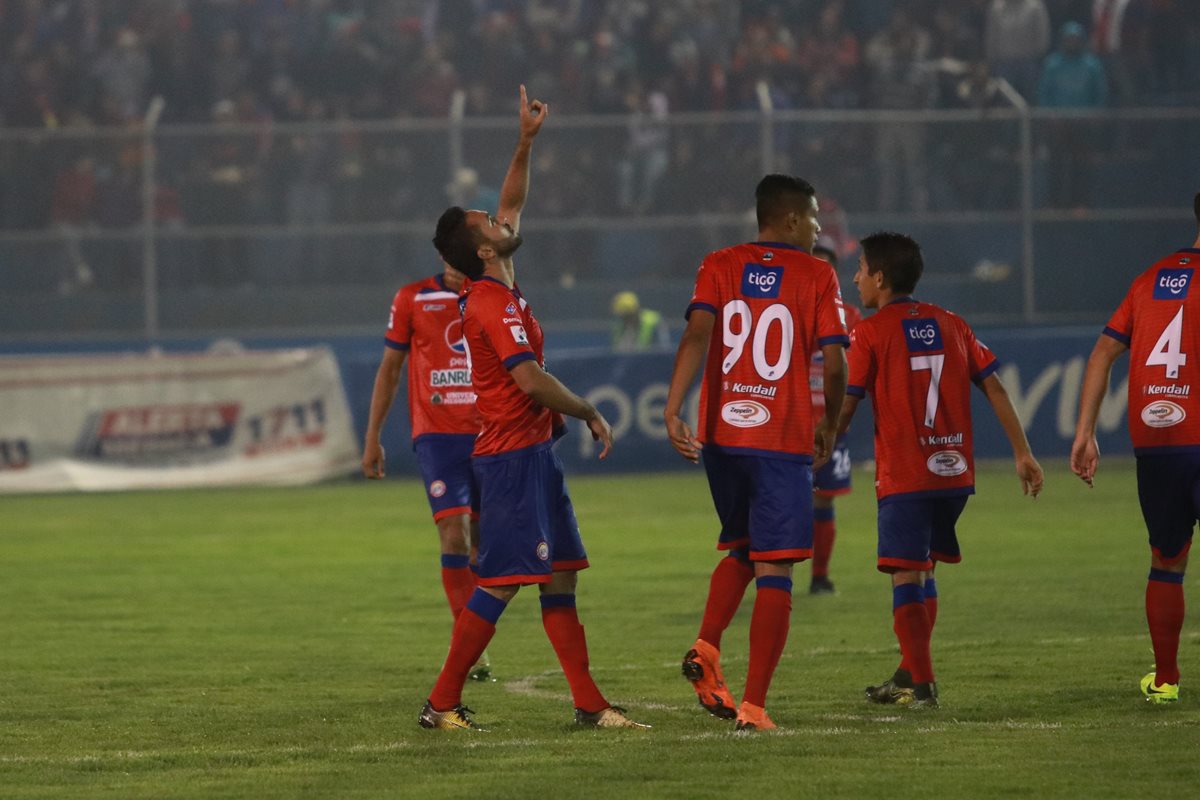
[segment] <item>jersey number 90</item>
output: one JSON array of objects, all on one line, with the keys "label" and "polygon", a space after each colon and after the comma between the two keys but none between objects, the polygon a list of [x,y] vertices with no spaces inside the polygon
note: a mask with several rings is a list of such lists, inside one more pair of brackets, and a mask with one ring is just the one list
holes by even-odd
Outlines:
[{"label": "jersey number 90", "polygon": [[[747,343],[751,343],[751,353],[755,369],[762,380],[777,381],[787,373],[791,362],[794,337],[794,321],[788,308],[783,303],[776,303],[767,307],[755,322],[750,306],[743,300],[735,299],[725,304],[722,315],[723,343],[729,349],[722,363],[723,374],[728,374],[745,353]],[[777,324],[780,328],[779,353],[769,356],[767,352],[768,337],[772,327]]]}]

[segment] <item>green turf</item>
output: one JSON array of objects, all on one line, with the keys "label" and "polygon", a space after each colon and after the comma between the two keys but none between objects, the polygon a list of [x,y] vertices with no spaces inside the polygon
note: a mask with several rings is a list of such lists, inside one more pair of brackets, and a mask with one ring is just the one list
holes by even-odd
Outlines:
[{"label": "green turf", "polygon": [[[490,650],[500,683],[468,686],[466,701],[492,733],[469,736],[419,730],[414,721],[445,654],[451,624],[438,577],[436,537],[418,484],[408,481],[338,484],[303,490],[242,490],[3,498],[0,532],[0,797],[174,798],[367,797],[1185,797],[1200,786],[1200,686],[1191,694],[1186,675],[1200,673],[1200,641],[1190,621],[1181,650],[1185,699],[1175,707],[1151,707],[1142,700],[1136,682],[1153,662],[1141,606],[1148,558],[1129,465],[1106,463],[1094,492],[1055,470],[1040,501],[1024,500],[1008,468],[987,468],[959,527],[966,560],[939,573],[941,609],[933,648],[944,707],[933,713],[901,713],[863,703],[861,687],[888,675],[896,662],[887,581],[874,570],[874,514],[868,476],[857,474],[860,491],[840,501],[835,597],[809,598],[805,570],[799,570],[791,635],[767,704],[781,731],[745,738],[700,711],[677,663],[694,638],[713,562],[714,519],[701,473],[571,480],[593,567],[581,576],[579,607],[589,635],[594,676],[609,697],[655,727],[651,732],[574,730],[566,686],[543,633],[533,590],[524,591],[505,614]],[[736,695],[745,672],[749,601],[726,636],[723,661]]]}]

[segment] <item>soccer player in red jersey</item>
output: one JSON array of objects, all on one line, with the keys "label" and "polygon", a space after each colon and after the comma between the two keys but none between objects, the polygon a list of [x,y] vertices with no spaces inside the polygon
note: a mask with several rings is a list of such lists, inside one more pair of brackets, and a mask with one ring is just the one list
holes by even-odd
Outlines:
[{"label": "soccer player in red jersey", "polygon": [[[1136,278],[1095,345],[1085,371],[1075,438],[1071,454],[1071,468],[1091,486],[1100,459],[1095,434],[1098,414],[1108,386],[1113,363],[1125,350],[1131,352],[1128,392],[1128,425],[1136,458],[1139,499],[1151,549],[1151,562],[1145,599],[1146,614],[1155,656],[1155,669],[1141,679],[1140,686],[1148,701],[1156,703],[1176,702],[1179,697],[1178,649],[1185,611],[1183,584],[1194,527],[1200,515],[1200,387],[1195,398],[1191,391],[1200,361],[1200,289],[1191,294],[1191,283],[1200,260],[1200,234],[1189,248],[1184,248],[1156,262]],[[1200,192],[1194,198],[1194,215],[1200,226]]]},{"label": "soccer player in red jersey", "polygon": [[[829,566],[836,537],[835,498],[851,491],[851,459],[846,436],[837,436],[830,459],[813,473],[814,496],[813,553],[811,564],[810,594],[831,594],[836,590],[829,576]],[[818,349],[812,355],[809,376],[814,418],[824,415],[825,408],[823,352]],[[827,262],[836,270],[838,263],[836,251],[818,244],[812,251],[814,256]],[[856,305],[844,304],[845,320],[848,333],[863,318]]]},{"label": "soccer player in red jersey", "polygon": [[[381,431],[394,400],[404,363],[410,363],[407,397],[414,449],[440,539],[442,584],[455,620],[476,586],[472,568],[478,541],[477,523],[472,520],[478,510],[478,492],[469,457],[480,427],[463,340],[458,300],[466,276],[443,262],[443,273],[405,285],[396,294],[391,307],[383,356],[375,379],[362,459],[363,474],[369,479],[382,479],[385,474],[385,452],[380,440]],[[484,682],[492,677],[486,653],[469,677]]]},{"label": "soccer player in red jersey", "polygon": [[[803,179],[778,174],[765,176],[755,189],[759,240],[710,253],[701,264],[687,314],[688,322],[676,358],[664,415],[671,443],[685,458],[698,463],[701,453],[721,528],[718,549],[730,551],[714,570],[698,639],[683,659],[682,672],[692,683],[702,706],[717,717],[736,718],[739,731],[775,728],[765,710],[766,694],[789,633],[793,563],[812,557],[812,466],[828,458],[846,381],[844,346],[848,342],[837,278],[832,266],[809,254],[820,229],[815,189]],[[749,662],[743,701],[737,706],[725,683],[719,661],[722,634],[732,619],[752,578],[758,587],[751,621]],[[817,348],[823,352],[826,414],[815,427],[808,383],[810,354]],[[703,365],[699,427],[695,435],[681,416],[685,395]]]},{"label": "soccer player in red jersey", "polygon": [[502,187],[498,214],[452,207],[439,218],[434,243],[444,259],[471,281],[460,301],[463,331],[482,428],[473,448],[472,465],[480,490],[479,584],[455,622],[448,656],[418,720],[421,727],[460,730],[476,729],[460,696],[469,671],[493,636],[498,618],[522,585],[539,585],[543,624],[570,686],[577,724],[600,727],[646,728],[607,702],[591,678],[586,638],[575,609],[576,572],[589,566],[559,460],[551,448],[562,427],[562,414],[583,420],[602,447],[600,458],[606,458],[612,444],[612,428],[597,409],[569,390],[544,369],[543,331],[516,285],[512,256],[522,243],[518,230],[527,195],[531,146],[548,113],[548,107],[536,100],[528,102],[524,85],[520,89],[520,139]]},{"label": "soccer player in red jersey", "polygon": [[863,239],[859,267],[854,278],[864,307],[878,311],[854,327],[849,354],[849,382],[837,429],[846,431],[861,399],[870,392],[875,418],[876,485],[878,502],[878,570],[891,574],[893,590],[893,626],[904,660],[889,680],[866,689],[868,701],[909,703],[913,707],[937,707],[937,689],[930,653],[931,635],[937,611],[937,592],[933,574],[935,562],[957,563],[962,559],[954,527],[974,487],[970,388],[973,383],[983,391],[1009,439],[1023,492],[1036,497],[1043,485],[1043,471],[1033,456],[1016,411],[996,373],[999,364],[963,319],[941,308],[911,297],[924,269],[920,246],[908,236],[883,231]]}]

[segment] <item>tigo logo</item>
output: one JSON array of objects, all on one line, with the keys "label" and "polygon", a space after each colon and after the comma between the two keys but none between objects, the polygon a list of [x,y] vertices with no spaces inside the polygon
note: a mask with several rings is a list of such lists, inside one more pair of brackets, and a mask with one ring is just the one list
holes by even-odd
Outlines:
[{"label": "tigo logo", "polygon": [[1181,300],[1187,297],[1194,269],[1190,268],[1176,269],[1165,268],[1159,270],[1155,278],[1153,293],[1153,300]]},{"label": "tigo logo", "polygon": [[938,351],[943,349],[943,340],[937,320],[932,318],[922,318],[914,320],[902,320],[904,330],[908,352]]},{"label": "tigo logo", "polygon": [[947,450],[936,452],[927,459],[927,469],[933,474],[946,477],[952,477],[965,473],[968,468],[967,460],[960,452]]},{"label": "tigo logo", "polygon": [[755,427],[765,424],[771,417],[769,409],[757,401],[734,401],[725,404],[722,408],[721,415],[725,422],[735,427],[744,428]]},{"label": "tigo logo", "polygon": [[749,263],[744,265],[741,290],[742,295],[748,299],[771,299],[778,298],[783,275],[783,267],[771,267],[761,264]]},{"label": "tigo logo", "polygon": [[1174,426],[1184,421],[1187,413],[1183,407],[1173,402],[1165,400],[1160,400],[1151,403],[1144,407],[1141,413],[1141,421],[1150,428],[1162,428]]}]

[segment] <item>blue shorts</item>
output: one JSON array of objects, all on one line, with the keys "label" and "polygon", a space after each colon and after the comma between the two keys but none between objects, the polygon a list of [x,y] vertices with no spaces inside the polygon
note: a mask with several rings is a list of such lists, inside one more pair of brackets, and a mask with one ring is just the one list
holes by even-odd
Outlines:
[{"label": "blue shorts", "polygon": [[1193,530],[1200,516],[1200,453],[1180,453],[1172,454],[1137,456],[1137,480],[1139,500],[1149,536],[1149,543],[1153,552],[1161,561],[1169,563],[1179,560],[1187,554],[1193,537]]},{"label": "blue shorts", "polygon": [[720,550],[748,548],[751,561],[801,561],[812,557],[812,464],[799,461],[753,455],[736,455],[708,445],[703,451],[703,459],[714,504],[722,526],[718,544]]},{"label": "blue shorts", "polygon": [[966,494],[944,497],[885,500],[878,507],[878,553],[877,568],[882,572],[890,573],[903,570],[926,571],[932,569],[934,561],[953,563],[961,562],[961,554],[955,530],[955,525],[969,498]]},{"label": "blue shorts", "polygon": [[842,436],[836,441],[829,461],[815,472],[813,476],[814,491],[820,496],[831,497],[847,494],[851,489],[851,463],[850,454],[846,437]]},{"label": "blue shorts", "polygon": [[434,519],[438,521],[449,516],[479,512],[479,492],[471,464],[471,454],[476,437],[471,434],[426,434],[414,441],[414,449]]},{"label": "blue shorts", "polygon": [[524,585],[550,582],[552,572],[584,570],[589,564],[566,485],[561,462],[553,450],[551,440],[538,445],[500,454],[473,458],[472,463],[481,494],[478,572],[480,586]]}]

